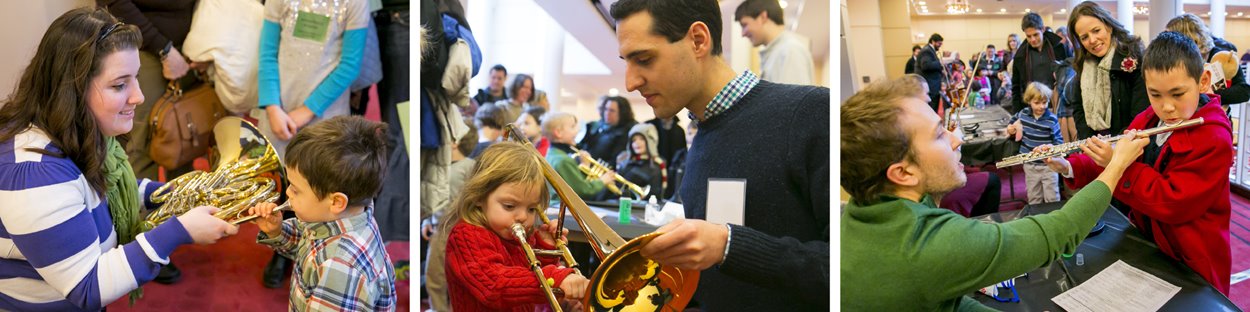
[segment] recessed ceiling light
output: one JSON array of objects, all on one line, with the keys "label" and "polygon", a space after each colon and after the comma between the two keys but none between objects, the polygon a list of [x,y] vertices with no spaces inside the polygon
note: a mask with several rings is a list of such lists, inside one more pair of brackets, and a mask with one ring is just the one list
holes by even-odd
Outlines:
[{"label": "recessed ceiling light", "polygon": [[976,10],[977,13],[982,13],[982,9],[979,8],[977,9]]},{"label": "recessed ceiling light", "polygon": [[1024,11],[1026,12],[1024,13],[1027,13],[1031,12],[1031,9],[1026,8]]},{"label": "recessed ceiling light", "polygon": [[780,7],[783,9],[787,8],[788,4],[786,1],[782,0],[778,2]]},{"label": "recessed ceiling light", "polygon": [[926,5],[926,2],[924,1],[918,1],[917,4],[922,6]]},{"label": "recessed ceiling light", "polygon": [[1005,8],[1001,8],[1003,9],[1000,9],[1000,13],[1005,13],[1007,10]]},{"label": "recessed ceiling light", "polygon": [[1066,9],[1060,9],[1059,12],[1061,13],[1065,13],[1066,11]]},{"label": "recessed ceiling light", "polygon": [[1244,15],[1244,12],[1238,12],[1237,15],[1239,17]]}]

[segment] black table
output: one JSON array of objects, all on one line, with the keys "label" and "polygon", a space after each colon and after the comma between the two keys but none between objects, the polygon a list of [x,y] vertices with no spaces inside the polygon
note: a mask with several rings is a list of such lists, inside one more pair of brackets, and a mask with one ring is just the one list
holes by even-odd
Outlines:
[{"label": "black table", "polygon": [[960,112],[960,121],[965,130],[964,143],[961,147],[961,162],[968,166],[980,166],[994,163],[1006,157],[1018,154],[1020,143],[1013,140],[1004,134],[999,134],[999,129],[1005,129],[1011,117],[1009,113],[999,106],[988,106],[983,109],[973,107]]},{"label": "black table", "polygon": [[[1027,276],[1016,278],[1014,283],[1021,302],[1003,303],[977,292],[971,296],[982,303],[994,308],[1007,311],[1064,311],[1050,299],[1089,279],[1118,260],[1149,273],[1182,289],[1165,304],[1160,311],[1240,311],[1231,301],[1208,283],[1199,275],[1184,264],[1167,256],[1130,224],[1127,218],[1113,207],[1107,209],[1101,219],[1107,226],[1101,232],[1084,240],[1077,250],[1084,257],[1084,265],[1077,266],[1075,256],[1054,262],[1048,266],[1030,271]],[[1000,222],[1014,220],[1025,216],[1042,214],[1062,208],[1062,202],[1027,206],[1023,209],[983,216],[978,219]]]}]

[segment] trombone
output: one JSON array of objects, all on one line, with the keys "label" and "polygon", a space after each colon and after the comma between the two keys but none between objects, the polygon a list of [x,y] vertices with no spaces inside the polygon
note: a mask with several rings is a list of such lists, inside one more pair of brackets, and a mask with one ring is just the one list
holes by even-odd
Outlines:
[{"label": "trombone", "polygon": [[[598,217],[549,164],[542,162],[543,176],[554,189],[561,202],[556,229],[560,232],[566,212],[571,210],[574,218],[581,228],[598,259],[603,259],[601,264],[590,277],[590,285],[582,304],[586,309],[597,311],[643,310],[648,311],[682,311],[689,302],[697,287],[700,272],[660,264],[642,256],[640,252],[642,246],[661,233],[655,232],[637,237],[627,242]],[[536,255],[561,256],[567,265],[581,273],[564,241],[556,240],[557,251],[535,250],[525,243],[524,229],[515,224],[512,231],[522,243],[532,267],[538,262]],[[530,147],[532,153],[538,153],[531,142],[522,135],[512,123],[504,127],[505,140],[510,139]],[[560,311],[557,300],[558,292],[550,288],[540,270],[534,271],[554,310]],[[539,220],[545,224],[551,222],[545,212],[539,212]]]},{"label": "trombone", "polygon": [[[570,156],[576,159],[580,159],[578,166],[579,170],[587,175],[587,179],[596,179],[611,170],[604,164],[604,161],[587,157],[580,154],[582,150],[575,148],[577,147],[569,146],[575,152]],[[649,193],[651,186],[643,188],[631,182],[619,175],[615,175],[616,182],[621,184],[633,192],[636,200],[642,200]],[[609,183],[605,185],[609,191],[620,196],[623,191],[614,183]]]}]

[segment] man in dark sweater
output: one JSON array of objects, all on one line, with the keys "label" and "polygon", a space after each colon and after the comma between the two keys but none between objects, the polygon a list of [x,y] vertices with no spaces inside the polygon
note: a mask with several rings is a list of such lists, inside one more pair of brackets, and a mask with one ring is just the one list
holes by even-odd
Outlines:
[{"label": "man in dark sweater", "polygon": [[1067,59],[1070,55],[1061,42],[1062,38],[1055,33],[1046,31],[1041,16],[1036,13],[1028,13],[1022,19],[1022,29],[1026,36],[1026,44],[1020,46],[1019,50],[1014,56],[1011,71],[1013,102],[1009,112],[1014,114],[1027,106],[1021,96],[1024,92],[1024,88],[1031,82],[1039,82],[1048,87],[1054,88],[1056,84],[1055,74],[1059,66],[1059,61]]},{"label": "man in dark sweater", "polygon": [[[641,249],[642,254],[663,264],[703,271],[695,298],[706,311],[827,311],[829,307],[829,89],[821,87],[776,84],[761,80],[750,72],[735,73],[721,56],[722,21],[716,0],[622,0],[612,5],[611,14],[616,23],[620,54],[627,64],[626,88],[642,94],[659,118],[668,118],[686,108],[701,127],[689,152],[685,176],[680,191],[688,219],[671,222],[656,231],[663,233]],[[745,179],[744,224],[718,224],[702,220],[710,209],[730,209],[726,207],[706,207],[709,178]]]}]

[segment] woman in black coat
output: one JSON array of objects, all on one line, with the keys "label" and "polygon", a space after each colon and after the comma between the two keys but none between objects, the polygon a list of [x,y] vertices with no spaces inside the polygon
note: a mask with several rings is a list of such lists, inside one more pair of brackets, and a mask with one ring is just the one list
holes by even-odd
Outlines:
[{"label": "woman in black coat", "polygon": [[1096,134],[1119,134],[1124,131],[1137,114],[1145,110],[1149,103],[1140,66],[1144,48],[1140,38],[1131,34],[1103,8],[1091,1],[1084,1],[1073,9],[1068,22],[1068,27],[1075,36],[1073,41],[1075,54],[1073,66],[1078,75],[1074,79],[1073,86],[1077,92],[1072,114],[1079,138],[1086,138]]}]

